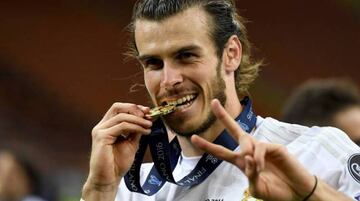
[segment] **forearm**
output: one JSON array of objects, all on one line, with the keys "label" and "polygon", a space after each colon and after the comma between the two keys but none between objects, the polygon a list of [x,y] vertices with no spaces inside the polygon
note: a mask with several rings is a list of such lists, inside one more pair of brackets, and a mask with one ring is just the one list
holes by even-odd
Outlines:
[{"label": "forearm", "polygon": [[319,179],[318,182],[317,186],[313,194],[309,197],[308,201],[326,201],[330,200],[345,201],[351,201],[353,200],[342,193],[334,189],[324,182]]},{"label": "forearm", "polygon": [[115,199],[118,187],[118,184],[106,185],[101,185],[91,184],[90,182],[86,182],[83,188],[82,193],[82,199],[86,201],[100,201],[98,200],[105,201],[114,201]]}]

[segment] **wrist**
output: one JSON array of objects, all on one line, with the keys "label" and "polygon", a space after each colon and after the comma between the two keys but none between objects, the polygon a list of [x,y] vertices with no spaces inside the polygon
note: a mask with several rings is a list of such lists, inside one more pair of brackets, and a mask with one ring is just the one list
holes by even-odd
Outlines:
[{"label": "wrist", "polygon": [[313,176],[314,180],[314,184],[311,191],[309,192],[303,200],[304,201],[309,201],[313,200],[312,198],[316,196],[314,196],[316,189],[317,191],[318,185],[318,179],[315,175]]},{"label": "wrist", "polygon": [[104,184],[92,182],[93,181],[89,180],[84,184],[82,191],[82,198],[87,201],[92,200],[114,200],[118,188],[119,182],[116,182],[108,184]]},{"label": "wrist", "polygon": [[331,187],[320,179],[318,179],[318,182],[316,187],[314,191],[307,201],[326,201],[330,200],[345,201],[352,201],[352,199],[347,196],[339,191]]},{"label": "wrist", "polygon": [[84,184],[83,191],[87,190],[88,192],[89,190],[92,191],[104,192],[109,192],[116,191],[118,187],[118,185],[117,183],[107,184],[100,184],[89,182],[88,181]]}]

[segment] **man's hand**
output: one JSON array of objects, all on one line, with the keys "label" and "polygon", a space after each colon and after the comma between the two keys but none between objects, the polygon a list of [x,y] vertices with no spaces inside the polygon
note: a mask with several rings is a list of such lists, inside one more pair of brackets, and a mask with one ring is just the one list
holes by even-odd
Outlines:
[{"label": "man's hand", "polygon": [[229,162],[235,165],[241,169],[249,179],[249,189],[252,196],[258,198],[268,201],[278,201],[303,200],[313,189],[315,182],[314,178],[295,158],[288,153],[285,147],[281,145],[259,142],[248,134],[244,132],[241,128],[226,111],[216,99],[212,103],[212,109],[217,118],[220,120],[232,136],[239,142],[240,148],[239,152],[228,150],[222,146],[211,143],[198,136],[193,135],[191,139],[193,144],[197,146],[201,149],[221,159]]},{"label": "man's hand", "polygon": [[138,147],[139,141],[142,135],[151,133],[152,122],[146,119],[144,115],[149,112],[150,108],[128,103],[115,103],[107,112],[99,123],[92,129],[92,148],[90,162],[90,170],[89,175],[83,190],[83,198],[88,201],[91,199],[87,198],[95,196],[94,191],[103,194],[96,197],[106,201],[109,196],[112,200],[115,196],[117,188],[121,179],[132,165]]}]

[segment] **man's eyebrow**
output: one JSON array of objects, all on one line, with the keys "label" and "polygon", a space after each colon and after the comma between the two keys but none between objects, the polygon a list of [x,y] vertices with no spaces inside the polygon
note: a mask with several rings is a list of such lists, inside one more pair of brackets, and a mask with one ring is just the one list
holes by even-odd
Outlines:
[{"label": "man's eyebrow", "polygon": [[174,54],[177,54],[190,51],[199,51],[201,48],[198,46],[194,45],[190,45],[188,46],[182,47],[176,51],[175,52]]},{"label": "man's eyebrow", "polygon": [[135,57],[140,61],[142,61],[152,58],[158,58],[156,56],[150,55],[143,55]]},{"label": "man's eyebrow", "polygon": [[[177,55],[177,54],[189,51],[199,51],[202,49],[199,46],[195,45],[188,45],[190,46],[185,46],[178,49],[171,54],[173,55]],[[148,59],[157,58],[158,58],[158,56],[152,55],[140,55],[136,57],[139,61],[143,61]]]}]

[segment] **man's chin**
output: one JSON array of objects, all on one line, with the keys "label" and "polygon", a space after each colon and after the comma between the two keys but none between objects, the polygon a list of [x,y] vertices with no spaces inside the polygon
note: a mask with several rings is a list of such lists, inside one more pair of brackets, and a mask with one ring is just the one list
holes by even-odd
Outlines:
[{"label": "man's chin", "polygon": [[200,124],[194,126],[190,126],[186,128],[181,128],[174,125],[168,124],[169,126],[177,135],[185,137],[190,137],[193,135],[200,135],[205,132],[215,123],[216,119],[216,117],[211,113],[207,116],[209,117]]},{"label": "man's chin", "polygon": [[177,135],[184,137],[190,137],[194,134],[197,134],[193,132],[196,131],[196,129],[186,128],[188,129],[183,128],[179,128],[174,126],[169,126],[172,131]]}]

